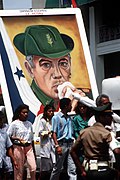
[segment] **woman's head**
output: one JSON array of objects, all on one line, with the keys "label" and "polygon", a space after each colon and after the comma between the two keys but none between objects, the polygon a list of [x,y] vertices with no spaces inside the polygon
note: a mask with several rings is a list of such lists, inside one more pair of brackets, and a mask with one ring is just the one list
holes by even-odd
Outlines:
[{"label": "woman's head", "polygon": [[43,118],[47,120],[47,119],[51,120],[52,116],[53,117],[55,109],[54,106],[47,104],[49,105],[47,105],[44,107]]},{"label": "woman's head", "polygon": [[23,121],[27,120],[28,116],[29,108],[29,106],[25,104],[20,104],[22,105],[19,105],[16,109],[14,113],[12,121],[13,119],[13,121],[17,119],[18,119],[22,121]]},{"label": "woman's head", "polygon": [[91,111],[89,107],[78,101],[76,106],[75,109],[75,113],[81,115],[79,116],[83,116],[90,117],[91,115]]}]

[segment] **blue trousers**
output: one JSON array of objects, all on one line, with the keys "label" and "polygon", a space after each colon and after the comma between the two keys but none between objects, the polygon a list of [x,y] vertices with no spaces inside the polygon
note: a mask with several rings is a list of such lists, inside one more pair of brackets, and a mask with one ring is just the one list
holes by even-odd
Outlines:
[{"label": "blue trousers", "polygon": [[77,180],[76,167],[70,154],[70,150],[73,143],[59,143],[59,144],[62,149],[62,155],[60,155],[56,154],[56,162],[54,168],[53,166],[53,170],[51,174],[50,180],[59,180],[60,174],[63,169],[63,166],[65,162],[66,159],[67,161],[67,172],[70,180]]}]

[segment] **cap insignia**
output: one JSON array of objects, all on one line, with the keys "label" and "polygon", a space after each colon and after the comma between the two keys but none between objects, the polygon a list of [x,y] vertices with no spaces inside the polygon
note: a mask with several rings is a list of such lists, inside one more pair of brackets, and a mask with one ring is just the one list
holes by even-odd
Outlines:
[{"label": "cap insignia", "polygon": [[52,37],[51,39],[50,34],[46,34],[46,36],[48,44],[50,44],[51,47],[53,43]]}]

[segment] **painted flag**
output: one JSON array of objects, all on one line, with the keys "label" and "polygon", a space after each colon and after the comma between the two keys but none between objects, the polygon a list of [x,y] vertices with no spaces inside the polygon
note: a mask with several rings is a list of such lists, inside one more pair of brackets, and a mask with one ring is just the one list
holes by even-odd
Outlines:
[{"label": "painted flag", "polygon": [[13,112],[18,106],[19,105],[23,103],[28,105],[30,110],[29,117],[29,119],[33,124],[34,120],[34,119],[41,105],[41,103],[36,97],[31,89],[29,84],[25,77],[24,73],[23,72],[17,56],[14,49],[12,44],[6,31],[6,30],[1,17],[0,22],[0,67],[0,80],[3,96],[4,102],[6,109],[7,117],[9,121],[12,121]]}]

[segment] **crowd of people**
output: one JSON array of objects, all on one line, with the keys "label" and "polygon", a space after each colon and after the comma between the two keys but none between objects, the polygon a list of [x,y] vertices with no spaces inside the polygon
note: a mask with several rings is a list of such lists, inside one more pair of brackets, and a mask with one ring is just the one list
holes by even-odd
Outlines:
[{"label": "crowd of people", "polygon": [[[34,136],[32,124],[28,119],[29,106],[25,104],[22,104],[18,106],[14,113],[13,120],[8,127],[3,121],[5,115],[0,111],[0,136],[2,144],[0,145],[1,149],[0,162],[0,180],[4,177],[4,179],[17,180],[29,179],[32,180],[41,179],[48,180],[57,180],[61,179],[61,175],[65,169],[66,174],[65,179],[76,180],[91,180],[102,179],[119,180],[119,169],[120,143],[116,137],[116,132],[115,123],[120,123],[120,117],[112,111],[112,103],[111,103],[108,96],[104,94],[98,96],[96,100],[96,106],[94,101],[85,96],[82,97],[78,94],[74,93],[72,98],[77,99],[77,102],[74,110],[75,113],[73,117],[69,114],[72,108],[72,100],[69,98],[61,98],[59,103],[60,111],[56,113],[54,106],[48,103],[44,108],[43,116],[39,120],[40,151],[40,164],[39,177],[36,176],[36,157],[34,143]],[[26,173],[25,168],[28,167],[29,177]],[[10,176],[11,172],[13,176]]]},{"label": "crowd of people", "polygon": [[[61,179],[61,174],[65,171],[66,175],[63,179],[76,180],[105,180],[109,177],[109,180],[118,180],[120,167],[119,159],[120,155],[120,143],[116,138],[116,133],[117,123],[120,123],[120,117],[112,111],[112,103],[111,103],[108,96],[103,94],[98,96],[95,102],[89,98],[81,91],[76,89],[68,83],[71,75],[71,58],[70,53],[74,47],[74,43],[71,37],[60,33],[56,27],[45,25],[36,25],[27,27],[24,33],[21,33],[15,36],[13,42],[16,48],[26,57],[25,66],[30,75],[33,79],[31,86],[34,93],[41,103],[40,109],[38,114],[42,115],[37,117],[37,128],[39,132],[38,134],[40,138],[40,162],[39,177],[36,176],[36,156],[34,144],[34,133],[32,124],[28,118],[29,106],[25,104],[22,104],[17,107],[14,113],[12,121],[7,130],[6,131],[2,122],[2,116],[0,116],[0,139],[2,143],[0,146],[0,180],[3,180],[3,175],[7,175],[9,171],[6,167],[7,157],[11,158],[12,170],[14,174],[12,178],[14,180],[21,180],[25,179],[36,180],[36,179],[43,180],[57,180]],[[74,115],[69,114],[74,110]],[[65,89],[65,85],[68,85],[67,89]],[[67,97],[63,96],[67,93]]]}]

